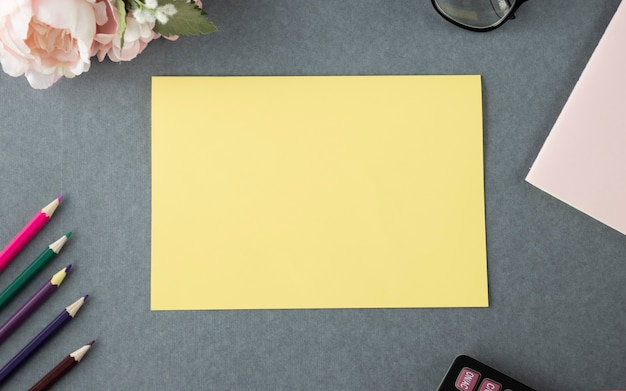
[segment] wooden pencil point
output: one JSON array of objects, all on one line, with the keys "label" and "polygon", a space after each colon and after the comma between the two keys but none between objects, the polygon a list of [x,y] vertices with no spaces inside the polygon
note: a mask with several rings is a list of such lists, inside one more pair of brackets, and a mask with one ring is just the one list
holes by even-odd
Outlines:
[{"label": "wooden pencil point", "polygon": [[68,355],[43,377],[34,386],[29,389],[29,391],[41,391],[46,390],[70,370],[78,364],[89,350],[95,341],[92,341]]},{"label": "wooden pencil point", "polygon": [[66,310],[69,315],[69,316],[74,317],[78,311],[82,306],[87,299],[89,295],[85,295],[73,303],[66,307]]},{"label": "wooden pencil point", "polygon": [[60,203],[63,197],[61,196],[51,202],[42,209],[42,211],[49,219],[53,215]]},{"label": "wooden pencil point", "polygon": [[72,265],[70,264],[65,267],[52,276],[50,283],[53,285],[60,286],[63,281],[71,269]]},{"label": "wooden pencil point", "polygon": [[58,239],[58,240],[49,245],[48,247],[57,254],[58,254],[65,244],[69,238],[69,235],[66,234]]},{"label": "wooden pencil point", "polygon": [[59,197],[40,210],[35,215],[10,242],[5,248],[0,251],[0,271],[5,268],[24,247],[45,225],[49,221],[57,207],[62,197]]}]

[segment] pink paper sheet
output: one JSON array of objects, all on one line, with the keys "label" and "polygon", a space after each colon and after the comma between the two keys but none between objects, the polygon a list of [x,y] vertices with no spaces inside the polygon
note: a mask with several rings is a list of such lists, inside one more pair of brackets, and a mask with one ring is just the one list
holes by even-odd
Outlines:
[{"label": "pink paper sheet", "polygon": [[530,183],[622,233],[626,235],[626,4],[622,2],[600,41],[544,144],[526,179]]}]

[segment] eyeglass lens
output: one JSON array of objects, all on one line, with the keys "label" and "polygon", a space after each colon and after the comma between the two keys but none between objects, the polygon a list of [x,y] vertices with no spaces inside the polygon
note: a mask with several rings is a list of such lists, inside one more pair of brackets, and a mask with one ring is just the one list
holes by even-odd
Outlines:
[{"label": "eyeglass lens", "polygon": [[437,8],[448,18],[467,27],[479,29],[492,27],[502,22],[509,17],[512,10],[517,0],[435,0],[434,2]]}]

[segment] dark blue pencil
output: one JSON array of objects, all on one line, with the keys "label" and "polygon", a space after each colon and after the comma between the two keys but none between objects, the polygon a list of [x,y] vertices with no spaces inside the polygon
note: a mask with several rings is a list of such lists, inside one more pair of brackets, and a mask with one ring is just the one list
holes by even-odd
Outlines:
[{"label": "dark blue pencil", "polygon": [[71,320],[82,306],[89,295],[85,295],[67,307],[51,322],[34,338],[0,370],[0,383],[7,379],[11,374],[33,354],[50,339]]}]

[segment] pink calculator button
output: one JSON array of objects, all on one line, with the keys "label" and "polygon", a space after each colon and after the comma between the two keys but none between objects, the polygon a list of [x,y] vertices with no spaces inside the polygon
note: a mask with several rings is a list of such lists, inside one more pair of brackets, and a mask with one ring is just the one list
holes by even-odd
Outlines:
[{"label": "pink calculator button", "polygon": [[465,367],[461,371],[456,381],[455,385],[458,390],[463,391],[474,391],[477,385],[480,378],[480,373],[469,368]]},{"label": "pink calculator button", "polygon": [[488,378],[485,378],[481,384],[479,388],[479,391],[500,391],[502,386],[498,383]]}]

